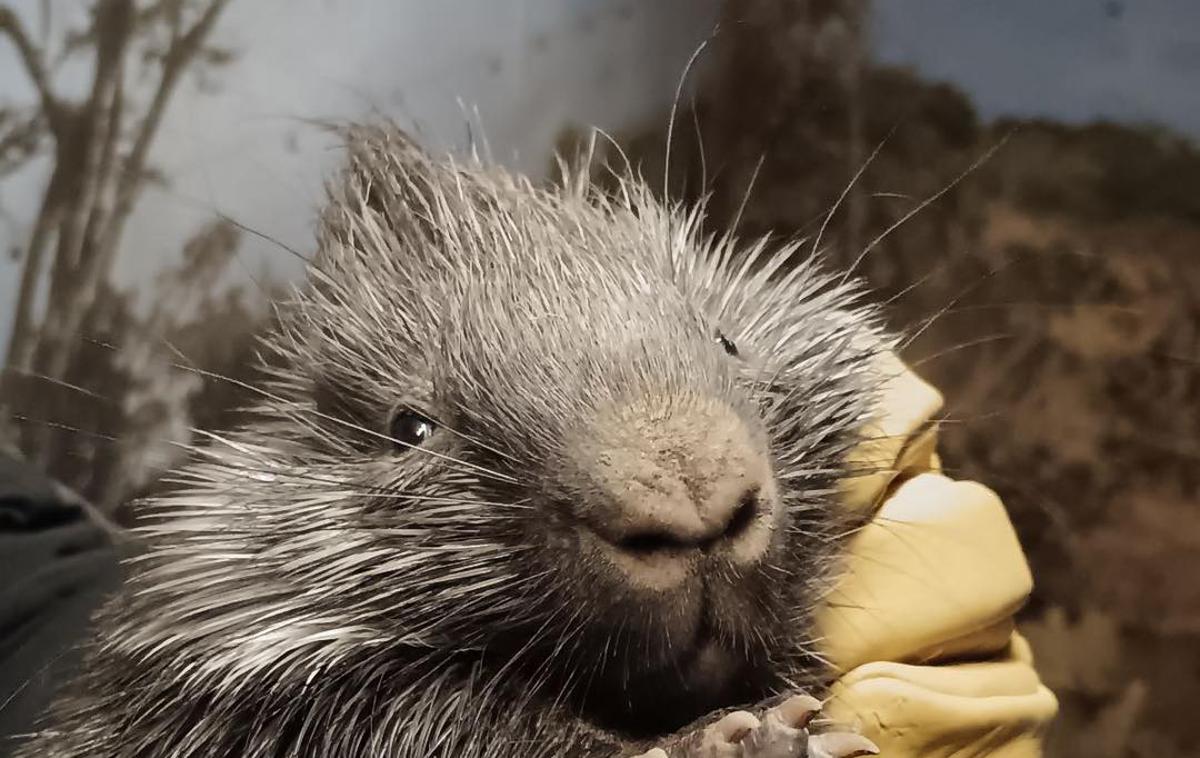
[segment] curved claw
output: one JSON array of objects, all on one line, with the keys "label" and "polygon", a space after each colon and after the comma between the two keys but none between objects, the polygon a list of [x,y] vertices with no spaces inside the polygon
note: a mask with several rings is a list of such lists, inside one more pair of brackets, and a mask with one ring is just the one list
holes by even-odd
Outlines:
[{"label": "curved claw", "polygon": [[777,718],[789,727],[796,729],[804,729],[821,710],[823,706],[821,702],[815,698],[807,695],[797,695],[789,698],[785,701],[769,711],[765,718]]},{"label": "curved claw", "polygon": [[879,754],[879,748],[866,738],[851,732],[827,732],[813,736],[807,729],[823,707],[820,701],[808,695],[794,695],[766,711],[760,719],[747,711],[737,711],[726,714],[710,725],[687,735],[663,749],[658,747],[636,758],[799,758],[854,758]]},{"label": "curved claw", "polygon": [[760,726],[760,720],[748,711],[735,711],[726,715],[714,724],[704,730],[705,734],[711,735],[712,739],[729,743],[736,743],[740,741],[750,732]]},{"label": "curved claw", "polygon": [[832,732],[813,736],[809,740],[808,750],[810,758],[854,758],[862,756],[878,755],[880,751],[874,743],[860,735],[847,732]]},{"label": "curved claw", "polygon": [[736,711],[726,715],[716,722],[703,730],[700,734],[699,744],[694,748],[696,756],[707,758],[740,758],[742,751],[740,745],[742,740],[759,729],[762,725],[758,718],[746,711]]},{"label": "curved claw", "polygon": [[761,725],[746,735],[740,744],[742,758],[788,758],[805,755],[805,747],[809,738],[806,727],[820,710],[822,704],[814,698],[804,695],[797,695],[764,713]]}]

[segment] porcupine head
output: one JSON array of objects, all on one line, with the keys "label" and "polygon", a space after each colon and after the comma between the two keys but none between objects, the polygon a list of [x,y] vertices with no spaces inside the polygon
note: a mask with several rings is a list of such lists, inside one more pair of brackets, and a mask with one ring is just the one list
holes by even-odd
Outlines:
[{"label": "porcupine head", "polygon": [[664,206],[633,176],[602,194],[577,174],[548,189],[481,162],[431,158],[392,126],[350,129],[348,167],[330,187],[307,280],[279,309],[256,413],[244,430],[214,438],[180,474],[179,492],[147,505],[149,553],[137,561],[126,589],[103,612],[85,676],[58,705],[62,743],[131,756],[173,744],[181,755],[591,755],[585,745],[668,733],[706,713],[810,684],[818,672],[810,615],[830,581],[846,525],[835,496],[871,404],[873,355],[886,340],[852,285],[821,271],[801,245],[744,245],[703,234],[701,213]]}]

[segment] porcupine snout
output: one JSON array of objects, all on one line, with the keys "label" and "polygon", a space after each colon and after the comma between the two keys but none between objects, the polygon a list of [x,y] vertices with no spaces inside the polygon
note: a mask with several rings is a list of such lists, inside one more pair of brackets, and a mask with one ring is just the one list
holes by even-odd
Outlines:
[{"label": "porcupine snout", "polygon": [[754,438],[751,427],[731,409],[718,401],[695,401],[671,403],[655,410],[645,403],[629,404],[598,416],[590,440],[579,446],[580,464],[590,482],[592,504],[582,518],[598,549],[636,586],[648,589],[668,589],[710,565],[749,567],[761,560],[768,550],[777,517],[777,492],[765,446]]}]

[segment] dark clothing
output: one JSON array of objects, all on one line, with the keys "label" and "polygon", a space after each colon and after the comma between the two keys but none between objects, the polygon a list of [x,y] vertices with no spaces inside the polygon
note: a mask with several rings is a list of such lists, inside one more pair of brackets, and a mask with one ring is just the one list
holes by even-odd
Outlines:
[{"label": "dark clothing", "polygon": [[21,737],[36,728],[38,716],[47,706],[57,687],[71,676],[79,662],[75,646],[83,636],[89,617],[104,597],[121,583],[118,554],[107,532],[97,525],[80,505],[73,503],[49,480],[31,468],[0,453],[0,758],[11,754]]}]

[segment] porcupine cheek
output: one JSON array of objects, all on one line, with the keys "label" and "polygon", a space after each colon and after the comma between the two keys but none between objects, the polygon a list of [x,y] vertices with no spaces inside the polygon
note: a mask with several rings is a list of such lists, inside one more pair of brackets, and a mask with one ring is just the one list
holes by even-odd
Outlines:
[{"label": "porcupine cheek", "polygon": [[779,516],[778,494],[767,453],[743,420],[732,409],[717,400],[691,399],[655,406],[645,401],[609,408],[597,416],[588,436],[573,446],[577,465],[588,481],[589,501],[579,514],[581,544],[610,564],[620,581],[635,593],[664,594],[685,590],[719,572],[727,579],[730,573],[749,570],[766,557]]}]

